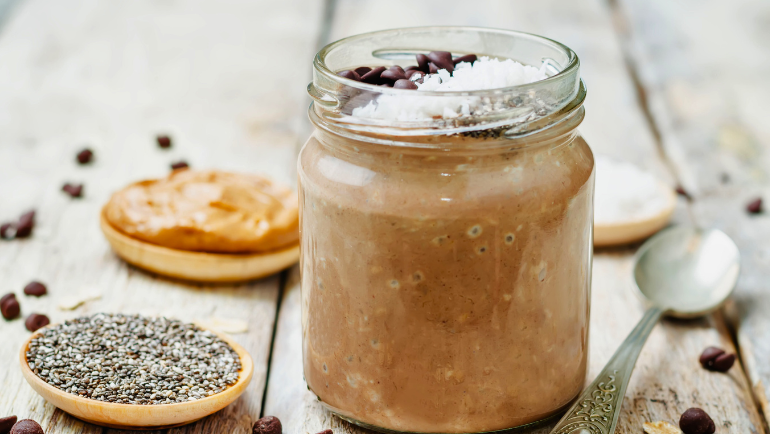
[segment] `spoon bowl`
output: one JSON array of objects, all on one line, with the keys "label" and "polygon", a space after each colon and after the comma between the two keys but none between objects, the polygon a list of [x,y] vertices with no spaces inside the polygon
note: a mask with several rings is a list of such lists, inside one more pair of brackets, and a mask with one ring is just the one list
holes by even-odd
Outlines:
[{"label": "spoon bowl", "polygon": [[665,315],[683,318],[691,318],[705,315],[720,307],[732,291],[737,281],[740,265],[740,255],[737,245],[723,232],[716,229],[702,229],[686,226],[676,226],[665,230],[648,241],[637,252],[633,274],[636,289],[638,293],[647,304],[661,308]]}]

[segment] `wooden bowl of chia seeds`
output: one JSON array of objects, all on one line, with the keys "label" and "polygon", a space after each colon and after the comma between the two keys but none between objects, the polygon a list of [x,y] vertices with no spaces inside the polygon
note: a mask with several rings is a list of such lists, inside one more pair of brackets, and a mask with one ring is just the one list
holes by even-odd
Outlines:
[{"label": "wooden bowl of chia seeds", "polygon": [[248,352],[229,337],[189,323],[163,318],[150,318],[137,315],[97,314],[38,329],[20,349],[20,363],[23,375],[35,391],[54,406],[85,422],[110,428],[140,430],[171,428],[191,423],[217,412],[233,402],[245,391],[253,376],[253,362]]}]

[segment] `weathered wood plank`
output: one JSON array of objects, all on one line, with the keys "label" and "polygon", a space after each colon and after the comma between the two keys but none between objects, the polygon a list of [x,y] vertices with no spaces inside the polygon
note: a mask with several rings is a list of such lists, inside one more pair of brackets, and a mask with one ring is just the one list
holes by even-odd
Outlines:
[{"label": "weathered wood plank", "polygon": [[[395,27],[419,25],[460,24],[510,28],[542,34],[567,44],[581,56],[583,76],[589,87],[588,114],[581,130],[595,151],[639,164],[670,182],[675,182],[663,160],[637,100],[635,87],[624,64],[620,43],[612,27],[610,11],[600,0],[521,2],[486,0],[454,4],[450,8],[440,1],[406,2],[346,1],[338,1],[332,39],[366,31]],[[697,360],[700,351],[707,345],[719,345],[727,349],[734,348],[720,315],[693,322],[665,321],[653,332],[641,356],[624,401],[617,433],[639,433],[643,422],[658,420],[676,421],[683,411],[692,406],[701,406],[715,418],[720,432],[741,433],[764,433],[753,403],[746,379],[740,368],[733,369],[729,375],[714,374],[700,369]],[[284,295],[272,361],[273,371],[268,386],[265,411],[280,417],[291,434],[313,433],[333,427],[336,432],[365,432],[333,417],[321,408],[297,377],[301,375],[300,314],[298,285]],[[642,306],[629,289],[633,248],[598,251],[595,257],[592,303],[590,378],[595,376],[642,314]],[[683,202],[676,219],[683,222],[688,219]],[[547,426],[534,432],[548,432]]]},{"label": "weathered wood plank", "polygon": [[770,286],[770,256],[767,247],[770,236],[770,219],[766,216],[749,216],[745,211],[746,204],[759,195],[770,201],[770,125],[767,121],[767,100],[770,90],[766,77],[770,74],[770,35],[767,31],[767,19],[770,15],[770,4],[761,1],[743,0],[727,3],[711,0],[703,2],[683,1],[678,2],[618,0],[619,22],[625,33],[631,58],[648,96],[651,114],[661,133],[662,143],[684,184],[694,197],[693,214],[700,225],[717,227],[727,232],[739,245],[742,255],[741,278],[728,310],[735,328],[742,357],[753,388],[766,419],[770,419],[770,338]]},{"label": "weathered wood plank", "polygon": [[[265,173],[285,183],[295,184],[295,150],[306,105],[304,87],[310,73],[303,68],[312,57],[320,21],[320,4],[306,0],[264,1],[98,2],[87,0],[28,0],[18,5],[0,33],[0,193],[0,220],[8,221],[31,207],[38,210],[38,225],[31,240],[0,241],[1,293],[15,291],[25,315],[35,311],[49,315],[53,322],[101,311],[168,315],[185,320],[204,320],[215,317],[248,321],[249,331],[235,337],[253,356],[257,370],[246,395],[226,410],[188,427],[171,430],[176,433],[246,433],[260,413],[280,281],[278,276],[242,285],[195,285],[159,278],[125,265],[113,255],[98,228],[99,210],[113,191],[137,179],[166,175],[170,162],[185,158],[192,166]],[[79,422],[41,400],[24,381],[17,366],[18,349],[28,334],[22,320],[0,322],[0,415],[14,414],[39,421],[48,433],[102,433],[102,428]],[[56,309],[63,297],[94,287],[103,297],[70,313]],[[48,283],[50,295],[37,299],[22,295],[22,287],[33,278]],[[85,182],[85,198],[74,201],[59,191],[64,182]],[[95,162],[88,166],[77,166],[74,154],[86,145],[94,148]],[[153,142],[157,133],[170,133],[175,147],[163,152]]]}]

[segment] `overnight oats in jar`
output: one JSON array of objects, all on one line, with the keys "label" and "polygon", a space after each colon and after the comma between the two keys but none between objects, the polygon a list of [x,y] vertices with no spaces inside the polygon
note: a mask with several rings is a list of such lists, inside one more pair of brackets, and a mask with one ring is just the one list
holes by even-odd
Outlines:
[{"label": "overnight oats in jar", "polygon": [[303,351],[304,373],[309,387],[329,410],[354,423],[384,431],[462,433],[494,431],[531,424],[558,414],[582,391],[587,365],[593,226],[594,156],[576,129],[584,117],[585,89],[580,79],[578,58],[570,49],[552,40],[519,32],[463,27],[431,27],[389,30],[351,37],[328,45],[315,57],[313,82],[308,89],[314,101],[308,113],[316,128],[299,157]]}]

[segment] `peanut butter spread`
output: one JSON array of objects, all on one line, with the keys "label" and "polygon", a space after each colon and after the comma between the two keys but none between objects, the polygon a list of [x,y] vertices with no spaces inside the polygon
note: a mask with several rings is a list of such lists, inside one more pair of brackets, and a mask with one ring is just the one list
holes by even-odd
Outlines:
[{"label": "peanut butter spread", "polygon": [[262,252],[281,248],[298,242],[298,202],[296,194],[288,188],[274,183],[258,175],[229,173],[220,171],[196,171],[183,169],[174,171],[165,179],[141,181],[130,185],[114,194],[105,208],[105,216],[111,225],[129,236],[148,242],[166,247],[183,250],[228,253]]}]

